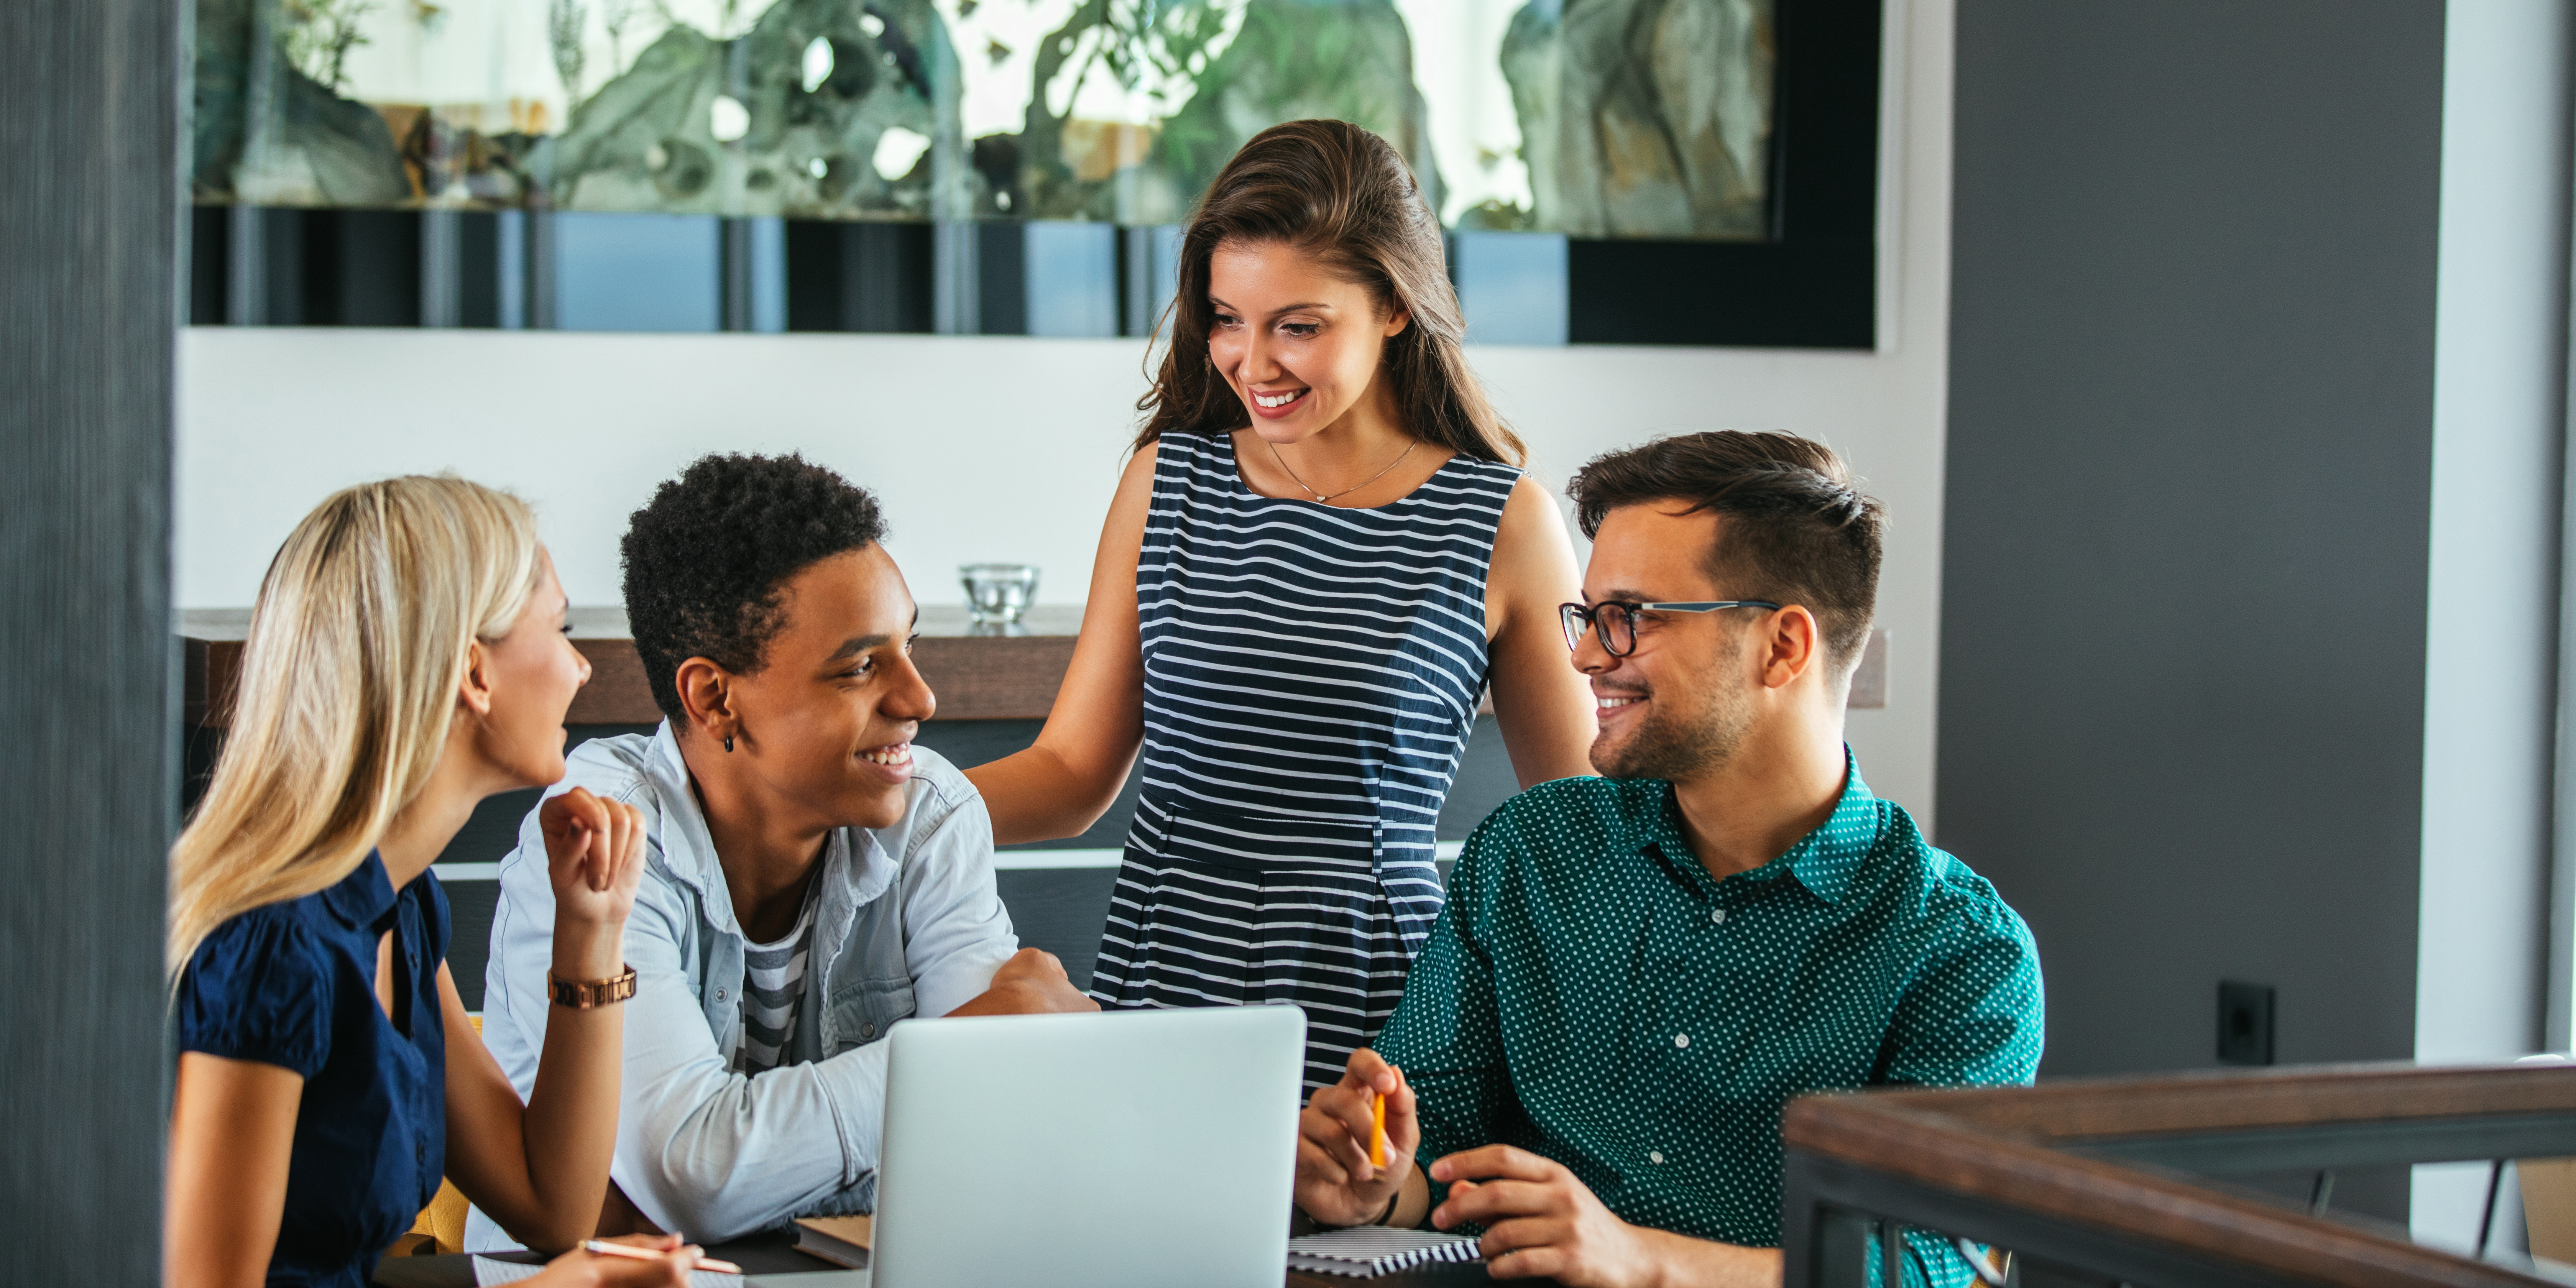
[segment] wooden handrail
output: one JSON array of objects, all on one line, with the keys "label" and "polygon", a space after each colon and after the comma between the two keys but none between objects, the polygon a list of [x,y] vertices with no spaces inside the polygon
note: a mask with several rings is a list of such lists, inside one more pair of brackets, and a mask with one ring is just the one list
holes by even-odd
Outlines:
[{"label": "wooden handrail", "polygon": [[[2159,1248],[2189,1260],[2227,1266],[2261,1279],[2391,1288],[2435,1284],[2474,1288],[2528,1287],[2546,1282],[2501,1265],[2471,1260],[2352,1225],[2320,1219],[2200,1184],[2181,1174],[2079,1153],[2084,1142],[2320,1128],[2447,1124],[2468,1128],[2540,1118],[2576,1123],[2576,1065],[2457,1068],[2358,1066],[2069,1082],[2030,1088],[1882,1092],[1802,1098],[1787,1107],[1783,1143],[1792,1159],[1816,1160],[1991,1209],[2035,1217],[2111,1240]],[[1814,1230],[1792,1210],[1787,1228]],[[1792,1184],[1787,1203],[1813,1202]],[[1792,1249],[1793,1264],[1813,1265]]]},{"label": "wooden handrail", "polygon": [[2029,1087],[1876,1093],[1871,1099],[1889,1105],[1937,1106],[1941,1115],[1975,1123],[1992,1132],[2013,1132],[2051,1143],[2143,1136],[2494,1114],[2576,1114],[2576,1064],[2434,1067],[2405,1064],[2353,1064],[2258,1070],[2200,1071],[2150,1076],[2070,1080]]}]

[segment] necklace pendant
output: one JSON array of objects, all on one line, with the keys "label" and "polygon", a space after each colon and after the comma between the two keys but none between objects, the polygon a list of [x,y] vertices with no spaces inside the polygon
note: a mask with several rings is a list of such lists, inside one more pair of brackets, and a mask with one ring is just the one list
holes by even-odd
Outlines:
[{"label": "necklace pendant", "polygon": [[1333,498],[1361,490],[1383,477],[1409,457],[1420,440],[1413,440],[1396,458],[1360,484],[1332,494],[1321,494],[1305,483],[1287,463],[1274,444],[1269,446],[1273,457],[1301,490],[1306,490],[1317,504],[1327,504]]}]

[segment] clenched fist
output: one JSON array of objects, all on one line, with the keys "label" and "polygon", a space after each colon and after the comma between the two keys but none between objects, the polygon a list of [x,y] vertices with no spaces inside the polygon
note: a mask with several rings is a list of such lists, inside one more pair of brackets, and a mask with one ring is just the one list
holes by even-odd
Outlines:
[{"label": "clenched fist", "polygon": [[638,809],[623,802],[605,800],[577,786],[544,801],[537,812],[555,900],[555,964],[558,975],[568,979],[602,979],[622,973],[622,929],[632,909],[645,863],[644,821]]}]

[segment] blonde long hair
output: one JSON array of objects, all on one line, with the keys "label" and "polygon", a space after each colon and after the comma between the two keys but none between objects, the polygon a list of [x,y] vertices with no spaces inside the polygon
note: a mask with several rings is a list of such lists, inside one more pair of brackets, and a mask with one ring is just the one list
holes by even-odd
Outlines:
[{"label": "blonde long hair", "polygon": [[420,791],[444,750],[470,643],[504,636],[532,595],[541,567],[534,515],[521,499],[450,475],[400,477],[348,488],[330,497],[301,521],[274,558],[254,606],[228,735],[201,805],[173,847],[167,969],[174,982],[207,935],[232,916],[330,888],[356,870],[396,816]]}]

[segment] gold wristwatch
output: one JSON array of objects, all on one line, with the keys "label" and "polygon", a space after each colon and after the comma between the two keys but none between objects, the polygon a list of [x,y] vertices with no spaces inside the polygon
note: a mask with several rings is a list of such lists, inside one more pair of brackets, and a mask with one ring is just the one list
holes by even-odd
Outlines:
[{"label": "gold wristwatch", "polygon": [[585,981],[569,981],[559,978],[549,969],[548,976],[551,1000],[556,1005],[578,1010],[587,1010],[623,1002],[633,997],[637,990],[637,975],[630,966],[620,975],[601,980]]}]

